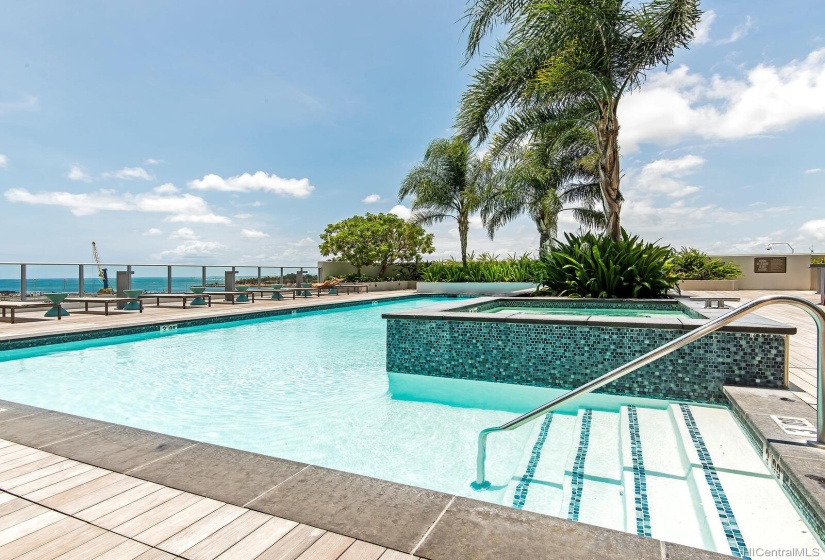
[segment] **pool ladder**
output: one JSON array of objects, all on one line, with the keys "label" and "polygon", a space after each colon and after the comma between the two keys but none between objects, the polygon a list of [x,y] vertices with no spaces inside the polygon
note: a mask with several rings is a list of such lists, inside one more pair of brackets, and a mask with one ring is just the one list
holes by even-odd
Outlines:
[{"label": "pool ladder", "polygon": [[476,489],[484,489],[490,487],[490,482],[486,480],[485,466],[486,460],[486,443],[488,435],[492,433],[512,430],[557,409],[572,400],[589,393],[701,338],[760,308],[775,304],[788,304],[802,309],[810,315],[817,327],[817,439],[808,443],[825,448],[825,355],[825,311],[810,301],[796,296],[780,295],[768,295],[744,304],[694,330],[671,341],[585,384],[564,394],[549,402],[498,427],[485,428],[478,435],[477,476],[471,486]]}]

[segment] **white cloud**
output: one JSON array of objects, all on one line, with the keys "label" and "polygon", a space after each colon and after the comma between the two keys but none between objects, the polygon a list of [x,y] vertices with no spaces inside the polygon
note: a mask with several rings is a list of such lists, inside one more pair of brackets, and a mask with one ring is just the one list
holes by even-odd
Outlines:
[{"label": "white cloud", "polygon": [[180,213],[167,218],[167,221],[178,223],[192,223],[215,224],[230,224],[231,220],[226,217],[212,213],[202,214],[190,214]]},{"label": "white cloud", "polygon": [[804,171],[804,174],[813,174],[818,173],[823,171],[823,169],[819,168],[812,168]]},{"label": "white cloud", "polygon": [[821,241],[825,241],[825,219],[820,219],[816,220],[812,220],[805,223],[800,227],[800,232]]},{"label": "white cloud", "polygon": [[619,120],[622,126],[621,146],[625,153],[635,151],[642,142],[673,143],[694,135],[707,139],[736,139],[775,132],[800,122],[825,117],[825,47],[813,51],[803,60],[794,60],[783,66],[760,64],[751,69],[741,78],[725,79],[715,74],[711,79],[692,73],[685,65],[666,73],[662,72],[652,74],[642,89],[626,97],[619,108]]},{"label": "white cloud", "polygon": [[154,192],[160,194],[174,194],[179,192],[179,189],[171,183],[166,183],[156,187],[151,190]]},{"label": "white cloud", "polygon": [[191,240],[195,240],[199,238],[199,237],[192,229],[187,227],[183,227],[175,231],[171,236],[171,238],[177,238]]},{"label": "white cloud", "polygon": [[240,235],[245,238],[255,239],[259,239],[269,237],[267,233],[261,231],[248,229],[241,229]]},{"label": "white cloud", "polygon": [[381,201],[381,196],[377,194],[371,194],[362,199],[362,203],[371,204],[376,203]]},{"label": "white cloud", "polygon": [[77,164],[73,164],[67,176],[70,180],[87,182],[91,182],[91,177],[81,165]]},{"label": "white cloud", "polygon": [[140,235],[149,237],[162,235],[163,231],[157,228],[151,228]]},{"label": "white cloud", "polygon": [[0,154],[0,168],[4,168],[7,166],[8,162],[8,158],[5,154]]},{"label": "white cloud", "polygon": [[719,40],[715,43],[720,45],[733,43],[745,37],[753,26],[753,21],[750,16],[746,16],[745,21],[734,28],[730,36],[724,39]]},{"label": "white cloud", "polygon": [[285,179],[274,174],[270,174],[260,171],[253,174],[245,173],[241,175],[230,177],[225,179],[215,174],[205,175],[203,179],[190,181],[188,187],[197,190],[212,190],[226,192],[241,192],[262,191],[287,196],[293,196],[299,198],[307,197],[315,188],[307,178],[299,179]]},{"label": "white cloud", "polygon": [[215,250],[223,247],[222,243],[211,241],[187,240],[173,249],[162,251],[158,256],[161,260],[169,257],[180,258],[208,256],[213,256]]},{"label": "white cloud", "polygon": [[166,195],[152,192],[135,194],[127,193],[117,193],[111,189],[88,193],[48,192],[32,193],[26,189],[12,188],[4,193],[6,199],[13,202],[41,205],[50,205],[67,207],[75,216],[87,216],[102,211],[131,211],[170,214],[166,221],[179,222],[225,224],[232,223],[229,218],[214,214],[205,200],[192,194]]},{"label": "white cloud", "polygon": [[252,217],[252,214],[248,213],[239,213],[232,216],[237,219],[244,220]]},{"label": "white cloud", "polygon": [[704,44],[710,42],[710,29],[716,17],[715,10],[708,10],[702,14],[701,18],[696,28],[694,36],[693,44]]},{"label": "white cloud", "polygon": [[393,214],[405,220],[407,220],[411,217],[412,213],[410,209],[403,205],[399,204],[390,209],[388,213]]},{"label": "white cloud", "polygon": [[37,97],[32,95],[25,95],[20,101],[0,101],[0,115],[10,114],[15,112],[24,111],[34,111],[39,109],[39,101]]},{"label": "white cloud", "polygon": [[163,163],[163,160],[151,158],[147,158],[143,163],[145,165],[159,165],[157,164]]},{"label": "white cloud", "polygon": [[685,182],[684,178],[700,169],[705,163],[704,159],[695,155],[687,155],[677,159],[664,159],[656,160],[644,166],[633,186],[633,190],[638,193],[660,193],[674,198],[686,196],[699,191],[699,187],[690,185]]},{"label": "white cloud", "polygon": [[117,171],[104,173],[102,177],[108,178],[112,178],[132,180],[132,179],[151,180],[154,178],[148,171],[141,167],[125,167]]}]

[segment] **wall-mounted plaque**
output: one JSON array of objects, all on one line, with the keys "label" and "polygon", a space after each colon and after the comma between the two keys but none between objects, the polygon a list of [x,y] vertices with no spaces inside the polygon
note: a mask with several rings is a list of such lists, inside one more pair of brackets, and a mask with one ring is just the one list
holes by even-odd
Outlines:
[{"label": "wall-mounted plaque", "polygon": [[759,257],[754,259],[754,273],[786,273],[787,265],[787,257]]}]

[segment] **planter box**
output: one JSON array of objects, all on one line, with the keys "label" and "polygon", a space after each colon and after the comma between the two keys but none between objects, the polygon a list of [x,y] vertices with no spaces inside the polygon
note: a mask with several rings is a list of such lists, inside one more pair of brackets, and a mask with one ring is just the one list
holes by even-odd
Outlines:
[{"label": "planter box", "polygon": [[683,280],[678,283],[681,290],[692,291],[734,291],[739,289],[737,280]]},{"label": "planter box", "polygon": [[446,282],[418,282],[416,290],[419,293],[456,295],[460,294],[481,295],[493,295],[510,294],[514,292],[528,290],[536,290],[537,284],[525,282],[460,282],[456,283]]},{"label": "planter box", "polygon": [[369,291],[373,292],[400,290],[416,289],[416,281],[385,281],[383,282],[365,282],[369,287]]}]

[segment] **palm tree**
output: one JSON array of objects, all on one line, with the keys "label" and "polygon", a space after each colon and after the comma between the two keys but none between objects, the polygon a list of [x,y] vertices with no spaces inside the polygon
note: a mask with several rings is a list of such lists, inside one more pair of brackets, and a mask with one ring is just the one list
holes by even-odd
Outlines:
[{"label": "palm tree", "polygon": [[411,206],[412,214],[411,221],[421,225],[429,225],[448,219],[457,220],[460,242],[462,263],[466,267],[467,257],[467,242],[469,227],[469,216],[479,209],[479,194],[486,175],[485,166],[482,161],[475,153],[469,142],[457,137],[450,139],[437,139],[431,142],[426,151],[423,161],[412,169],[403,181],[398,194],[399,202],[409,196],[415,196]]},{"label": "palm tree", "polygon": [[621,206],[617,108],[622,95],[641,86],[647,70],[671,61],[675,48],[688,46],[700,17],[699,0],[654,0],[635,6],[628,0],[472,0],[467,12],[469,32],[467,61],[478,52],[481,40],[496,24],[510,25],[506,38],[497,44],[494,58],[481,66],[463,97],[457,120],[457,129],[463,138],[482,142],[488,137],[490,127],[511,110],[538,121],[563,123],[567,127],[590,128],[595,132],[599,157],[598,162],[599,185],[608,234],[615,240],[621,236],[620,214]]},{"label": "palm tree", "polygon": [[[503,163],[492,177],[482,199],[481,217],[491,239],[499,228],[523,213],[527,213],[535,223],[539,234],[541,250],[556,236],[560,211],[571,210],[578,221],[588,228],[604,227],[604,214],[594,208],[600,197],[598,178],[595,138],[584,129],[566,130],[555,134],[550,131],[555,123],[545,123],[526,144],[509,142],[502,134],[496,134],[491,145],[490,157]],[[565,204],[580,202],[583,206],[564,208]]]}]

